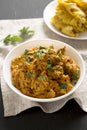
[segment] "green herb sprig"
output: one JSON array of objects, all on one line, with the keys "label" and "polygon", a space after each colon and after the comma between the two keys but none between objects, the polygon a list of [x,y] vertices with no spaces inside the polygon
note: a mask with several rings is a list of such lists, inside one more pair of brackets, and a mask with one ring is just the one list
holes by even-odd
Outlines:
[{"label": "green herb sprig", "polygon": [[20,32],[22,36],[25,35],[33,35],[34,34],[34,30],[30,30],[29,27],[24,27],[18,31]]},{"label": "green herb sprig", "polygon": [[6,36],[3,41],[5,44],[6,45],[10,44],[8,43],[15,44],[15,42],[22,42],[23,39],[17,35],[12,35],[10,34]]},{"label": "green herb sprig", "polygon": [[18,35],[15,34],[11,35],[13,34],[8,34],[3,40],[3,41],[5,45],[9,45],[9,44],[13,45],[18,42],[19,43],[24,41],[29,38],[30,38],[30,36],[34,35],[34,30],[30,30],[29,27],[24,27],[18,31],[21,33]]}]

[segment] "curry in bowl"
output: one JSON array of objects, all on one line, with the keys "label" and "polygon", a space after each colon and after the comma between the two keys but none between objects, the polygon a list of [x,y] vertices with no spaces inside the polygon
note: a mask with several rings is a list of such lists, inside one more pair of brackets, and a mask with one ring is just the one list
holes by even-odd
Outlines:
[{"label": "curry in bowl", "polygon": [[74,86],[77,82],[80,77],[80,68],[73,59],[68,56],[65,55],[66,50],[66,46],[64,46],[56,50],[55,50],[53,45],[51,46],[46,47],[44,46],[34,47],[30,49],[28,49],[26,48],[24,52],[19,56],[11,60],[11,76],[12,84],[25,95],[32,97],[45,99],[48,98],[54,98],[59,96],[64,95],[70,91],[71,91]]}]

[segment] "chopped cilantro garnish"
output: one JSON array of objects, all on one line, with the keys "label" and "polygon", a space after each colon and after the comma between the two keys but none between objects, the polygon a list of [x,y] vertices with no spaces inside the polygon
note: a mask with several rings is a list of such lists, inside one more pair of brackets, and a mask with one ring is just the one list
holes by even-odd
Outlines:
[{"label": "chopped cilantro garnish", "polygon": [[30,57],[27,57],[26,59],[26,63],[30,63]]},{"label": "chopped cilantro garnish", "polygon": [[42,82],[43,81],[46,79],[44,75],[40,75],[39,78]]},{"label": "chopped cilantro garnish", "polygon": [[46,47],[40,46],[39,49],[46,49]]},{"label": "chopped cilantro garnish", "polygon": [[65,84],[60,84],[60,88],[62,89],[66,89],[67,88],[67,84],[63,83]]},{"label": "chopped cilantro garnish", "polygon": [[57,55],[61,58],[62,58],[62,53],[58,53]]},{"label": "chopped cilantro garnish", "polygon": [[64,74],[67,75],[69,73],[69,69],[65,68],[64,70]]},{"label": "chopped cilantro garnish", "polygon": [[28,50],[26,49],[25,48],[24,55],[27,55],[28,54]]},{"label": "chopped cilantro garnish", "polygon": [[47,65],[47,69],[51,70],[49,71],[54,71],[54,69],[52,65],[53,64],[48,63]]},{"label": "chopped cilantro garnish", "polygon": [[41,51],[37,51],[34,56],[35,58],[39,58],[42,54],[42,52]]},{"label": "chopped cilantro garnish", "polygon": [[25,75],[28,77],[35,77],[35,74],[31,72],[29,72]]},{"label": "chopped cilantro garnish", "polygon": [[75,80],[77,80],[79,75],[79,70],[75,70],[77,71],[72,75],[72,79]]}]

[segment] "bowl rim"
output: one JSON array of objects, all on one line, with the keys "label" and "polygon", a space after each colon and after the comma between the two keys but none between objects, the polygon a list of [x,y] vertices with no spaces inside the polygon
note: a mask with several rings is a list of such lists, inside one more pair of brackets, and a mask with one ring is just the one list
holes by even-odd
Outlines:
[{"label": "bowl rim", "polygon": [[[4,60],[3,67],[3,74],[5,81],[7,84],[9,88],[10,88],[16,93],[20,96],[29,100],[37,102],[52,102],[60,100],[65,98],[69,96],[75,92],[76,90],[81,84],[84,78],[85,74],[85,63],[81,55],[75,48],[71,46],[66,43],[59,40],[49,39],[40,39],[36,40],[32,40],[26,41],[14,47],[7,55]],[[59,42],[62,44],[63,44],[68,47],[72,49],[79,57],[82,63],[83,69],[83,75],[82,73],[83,76],[78,80],[78,84],[75,85],[75,86],[71,91],[64,95],[53,98],[47,98],[45,99],[32,97],[25,95],[22,93],[16,88],[11,84],[10,85],[8,80],[7,80],[5,71],[6,67],[6,62],[13,51],[17,49],[19,47],[29,43],[30,42],[36,42],[34,41],[42,42],[40,41],[48,42],[46,41],[51,41],[55,43],[55,44]]]}]

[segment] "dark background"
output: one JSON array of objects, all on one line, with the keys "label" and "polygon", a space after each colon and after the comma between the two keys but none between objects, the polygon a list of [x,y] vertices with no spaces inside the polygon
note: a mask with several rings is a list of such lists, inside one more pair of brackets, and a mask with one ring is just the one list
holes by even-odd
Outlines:
[{"label": "dark background", "polygon": [[[36,107],[29,109],[21,113],[16,116],[6,117],[4,117],[4,113],[2,100],[1,95],[1,90],[0,92],[0,130],[87,130],[87,114],[84,112],[82,110],[78,105],[73,99],[68,102],[62,109],[54,113],[50,114],[44,113],[40,108]],[[5,19],[15,19],[34,18],[39,18],[43,17],[43,11],[45,7],[51,0],[0,0],[0,20]]]}]

